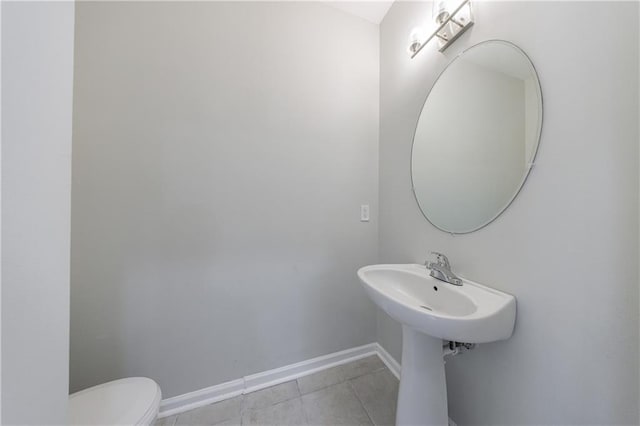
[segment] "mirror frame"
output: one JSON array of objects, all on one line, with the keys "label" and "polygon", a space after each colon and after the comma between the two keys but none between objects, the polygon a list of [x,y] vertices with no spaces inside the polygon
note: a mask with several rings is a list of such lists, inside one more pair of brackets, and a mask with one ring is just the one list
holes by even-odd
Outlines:
[{"label": "mirror frame", "polygon": [[[432,225],[439,230],[452,235],[462,235],[471,233],[484,228],[493,222],[507,210],[521,192],[531,172],[535,165],[542,137],[544,117],[544,104],[542,86],[537,70],[531,58],[518,46],[512,42],[500,39],[489,39],[477,43],[464,49],[449,61],[444,68],[438,75],[429,89],[424,99],[417,118],[412,138],[409,165],[411,184],[411,189],[418,208],[425,219]],[[518,188],[504,206],[499,209],[490,219],[478,226],[467,231],[457,232],[444,229],[431,221],[421,206],[416,193],[413,170],[413,154],[415,143],[415,139],[420,119],[429,97],[433,89],[444,74],[455,61],[459,59],[468,51],[480,45],[497,42],[508,45],[518,51],[528,62],[536,78],[538,91],[540,98],[540,113],[538,124],[535,149],[528,166],[519,184]]]}]

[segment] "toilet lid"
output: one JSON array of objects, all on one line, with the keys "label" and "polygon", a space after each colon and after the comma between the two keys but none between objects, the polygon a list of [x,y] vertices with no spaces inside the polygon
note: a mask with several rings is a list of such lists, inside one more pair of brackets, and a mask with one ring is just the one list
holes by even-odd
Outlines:
[{"label": "toilet lid", "polygon": [[141,377],[134,377],[117,380],[92,387],[70,395],[69,400],[69,415],[70,425],[149,425],[157,415],[162,392],[156,382],[150,379]]}]

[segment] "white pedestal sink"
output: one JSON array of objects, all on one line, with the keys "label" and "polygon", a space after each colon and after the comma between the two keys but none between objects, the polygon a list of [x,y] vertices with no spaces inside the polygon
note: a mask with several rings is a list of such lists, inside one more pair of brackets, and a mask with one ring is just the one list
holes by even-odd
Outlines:
[{"label": "white pedestal sink", "polygon": [[403,337],[402,368],[396,422],[397,426],[422,425],[446,426],[448,422],[446,387],[443,353],[443,340],[468,343],[485,343],[510,338],[515,322],[516,302],[513,296],[464,279],[462,286],[455,286],[432,278],[425,266],[412,264],[374,265],[361,268],[357,273],[368,294],[377,305],[393,318],[402,323]]}]

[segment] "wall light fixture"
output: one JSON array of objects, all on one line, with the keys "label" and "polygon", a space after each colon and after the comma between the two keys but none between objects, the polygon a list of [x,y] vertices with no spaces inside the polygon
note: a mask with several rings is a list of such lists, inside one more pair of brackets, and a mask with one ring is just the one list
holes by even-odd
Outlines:
[{"label": "wall light fixture", "polygon": [[420,28],[414,28],[411,33],[409,39],[409,52],[411,58],[415,57],[422,48],[430,42],[433,38],[437,38],[439,42],[439,51],[443,51],[470,27],[474,24],[470,0],[464,0],[454,7],[451,5],[458,2],[450,0],[435,0],[433,5],[432,17],[437,27],[429,36],[425,38]]}]

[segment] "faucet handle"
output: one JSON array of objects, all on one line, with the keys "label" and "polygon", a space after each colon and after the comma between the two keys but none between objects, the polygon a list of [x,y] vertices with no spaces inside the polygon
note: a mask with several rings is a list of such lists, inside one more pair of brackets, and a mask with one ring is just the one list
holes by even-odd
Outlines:
[{"label": "faucet handle", "polygon": [[430,253],[436,256],[436,258],[437,264],[441,266],[445,267],[450,270],[450,264],[448,259],[447,256],[442,253],[436,252],[432,252]]}]

